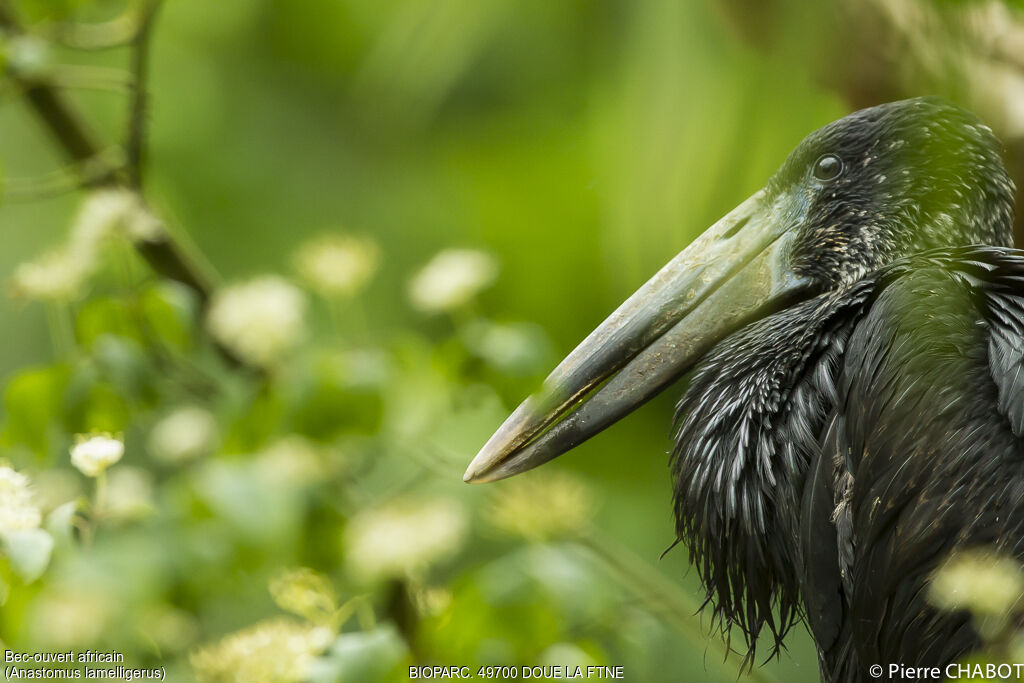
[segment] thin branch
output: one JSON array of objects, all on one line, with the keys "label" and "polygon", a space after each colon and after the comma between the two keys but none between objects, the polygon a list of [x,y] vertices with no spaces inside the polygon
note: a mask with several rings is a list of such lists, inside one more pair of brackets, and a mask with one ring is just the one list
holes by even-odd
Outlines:
[{"label": "thin branch", "polygon": [[[101,147],[79,117],[72,110],[61,94],[44,82],[8,70],[8,76],[23,93],[30,106],[51,131],[72,161],[83,162],[97,156]],[[4,0],[0,5],[0,28],[13,35],[19,35],[24,33],[8,3]],[[104,179],[103,184],[114,182],[112,177]]]},{"label": "thin branch", "polygon": [[131,70],[132,74],[133,94],[130,110],[126,147],[128,182],[133,189],[141,190],[145,148],[146,119],[148,112],[148,95],[147,82],[149,58],[150,37],[155,18],[161,4],[161,0],[149,0],[141,10],[138,28],[132,44]]},{"label": "thin branch", "polygon": [[76,162],[35,177],[17,177],[4,179],[2,186],[2,197],[5,202],[11,201],[20,202],[37,201],[58,196],[96,184],[99,180],[115,172],[124,165],[123,152],[119,147],[106,149],[96,157],[81,163]]},{"label": "thin branch", "polygon": [[[99,158],[103,149],[75,106],[49,81],[8,70],[7,76],[18,90],[22,91],[31,109],[49,131],[64,153],[73,162],[88,164]],[[136,241],[136,248],[153,270],[163,277],[182,283],[195,291],[199,299],[201,310],[205,309],[211,294],[210,276],[170,237],[166,230],[162,230],[157,238]],[[137,191],[138,172],[111,167],[88,183],[88,187],[124,187]],[[0,0],[0,29],[11,35],[23,35],[24,31],[7,0]],[[132,127],[138,138],[134,150],[128,149],[128,155],[135,154],[134,161],[137,165],[142,160],[143,134],[142,127]],[[215,347],[228,362],[237,367],[247,365],[230,350],[214,341]],[[157,2],[151,2],[139,46],[147,42]],[[144,117],[144,102],[140,105],[137,96],[132,116]],[[142,56],[140,63],[136,56],[136,68],[146,66],[146,57]],[[126,165],[131,168],[133,160],[130,156]]]}]

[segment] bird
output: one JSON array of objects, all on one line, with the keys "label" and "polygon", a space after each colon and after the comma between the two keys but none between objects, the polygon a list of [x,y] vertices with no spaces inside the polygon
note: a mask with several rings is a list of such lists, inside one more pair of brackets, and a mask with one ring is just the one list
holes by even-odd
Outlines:
[{"label": "bird", "polygon": [[807,135],[765,185],[682,250],[580,343],[503,423],[471,462],[463,479],[471,483],[494,481],[531,469],[576,447],[685,376],[669,459],[677,542],[687,545],[720,630],[740,630],[751,658],[761,637],[777,655],[792,627],[803,620],[816,643],[821,680],[831,682],[873,680],[871,665],[945,666],[984,646],[967,611],[941,611],[928,602],[929,583],[937,568],[954,553],[979,548],[1024,560],[1024,252],[1013,249],[1014,191],[996,135],[973,114],[938,97],[918,97],[858,110]]}]

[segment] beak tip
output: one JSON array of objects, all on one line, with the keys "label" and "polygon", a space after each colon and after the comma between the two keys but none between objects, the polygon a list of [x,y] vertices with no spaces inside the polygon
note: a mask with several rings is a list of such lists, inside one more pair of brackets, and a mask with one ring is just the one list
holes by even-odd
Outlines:
[{"label": "beak tip", "polygon": [[485,483],[492,480],[486,475],[493,470],[495,464],[494,457],[486,455],[487,449],[486,446],[473,460],[469,465],[463,476],[463,482],[471,484],[476,484]]}]

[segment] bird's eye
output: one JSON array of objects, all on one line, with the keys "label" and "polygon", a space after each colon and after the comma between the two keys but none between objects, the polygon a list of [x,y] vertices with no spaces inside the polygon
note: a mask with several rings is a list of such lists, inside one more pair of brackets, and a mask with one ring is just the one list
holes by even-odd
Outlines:
[{"label": "bird's eye", "polygon": [[825,154],[818,159],[814,165],[813,174],[818,180],[825,181],[835,180],[842,172],[843,168],[842,160],[837,156],[833,154]]}]

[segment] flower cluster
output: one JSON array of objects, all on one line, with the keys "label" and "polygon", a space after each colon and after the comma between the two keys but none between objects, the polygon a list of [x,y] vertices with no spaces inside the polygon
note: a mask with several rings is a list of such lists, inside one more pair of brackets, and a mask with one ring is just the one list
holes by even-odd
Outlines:
[{"label": "flower cluster", "polygon": [[306,299],[302,291],[282,277],[269,275],[260,277],[227,288],[214,294],[207,317],[207,325],[214,337],[246,361],[264,367],[272,365],[306,337],[305,319]]},{"label": "flower cluster", "polygon": [[368,239],[342,235],[331,235],[312,240],[300,246],[294,257],[295,267],[300,277],[314,290],[328,298],[349,297],[359,292],[369,281],[377,270],[379,259],[379,250],[376,244]]},{"label": "flower cluster", "polygon": [[269,591],[276,604],[282,609],[302,617],[314,624],[332,626],[337,614],[338,607],[335,593],[327,577],[308,568],[299,568],[282,573],[270,582]]},{"label": "flower cluster", "polygon": [[450,500],[439,499],[432,501],[403,500],[375,510],[364,512],[351,521],[346,533],[347,563],[354,574],[366,579],[394,578],[413,575],[444,559],[452,556],[462,545],[466,530],[466,520],[462,509]]},{"label": "flower cluster", "polygon": [[16,531],[38,528],[42,520],[40,509],[35,505],[28,477],[7,466],[0,466],[0,534]]},{"label": "flower cluster", "polygon": [[299,435],[292,434],[280,437],[269,444],[259,452],[254,460],[254,464],[258,472],[268,480],[273,481],[281,485],[299,487],[306,486],[322,479],[326,473],[326,467],[320,452],[314,443]]},{"label": "flower cluster", "polygon": [[66,243],[47,252],[33,260],[22,263],[14,271],[11,280],[13,294],[20,297],[47,301],[68,301],[81,294],[84,285],[97,269],[102,245],[108,240],[118,238],[136,241],[156,239],[163,231],[162,224],[145,206],[138,194],[126,189],[100,189],[87,195],[70,230],[70,237]]},{"label": "flower cluster", "polygon": [[71,228],[71,243],[78,250],[92,254],[106,239],[123,238],[132,241],[144,241],[156,239],[162,234],[162,224],[146,207],[138,194],[123,188],[108,188],[94,191],[87,196],[79,211]]},{"label": "flower cluster", "polygon": [[1024,571],[1014,559],[983,549],[973,549],[955,553],[934,572],[929,592],[929,600],[938,607],[949,610],[966,609],[977,617],[1003,617],[1024,601]]},{"label": "flower cluster", "polygon": [[259,623],[230,635],[219,642],[199,649],[189,657],[197,680],[208,683],[297,683],[306,679],[313,661],[331,642],[334,634],[327,628],[300,623],[284,618],[276,618]]},{"label": "flower cluster", "polygon": [[46,301],[66,301],[75,297],[95,269],[92,261],[68,247],[62,247],[50,251],[31,261],[22,263],[16,267],[11,278],[11,288],[13,296]]},{"label": "flower cluster", "polygon": [[209,452],[217,439],[217,425],[213,415],[205,409],[193,406],[186,406],[175,410],[167,415],[154,426],[149,435],[148,446],[149,450],[156,458],[170,464],[178,464],[192,460]]},{"label": "flower cluster", "polygon": [[79,435],[75,444],[71,449],[71,464],[85,475],[91,477],[97,477],[101,474],[110,466],[120,461],[124,453],[124,443],[122,439],[108,434],[99,434],[90,436]]},{"label": "flower cluster", "polygon": [[492,255],[482,251],[466,249],[449,249],[439,253],[413,277],[410,283],[409,294],[414,307],[424,312],[433,313],[451,311],[465,305],[481,290],[491,285],[496,280],[499,270],[498,263]]}]

